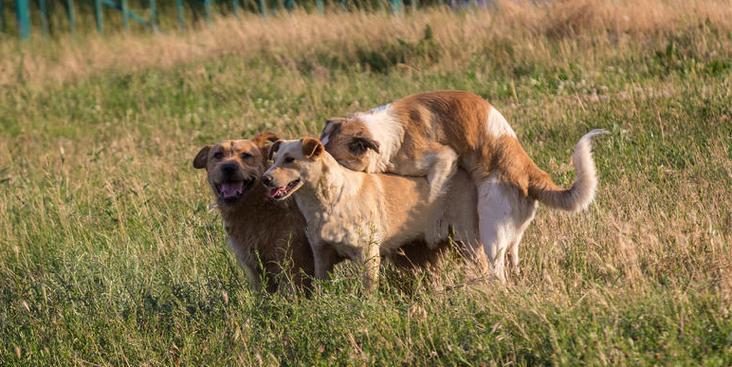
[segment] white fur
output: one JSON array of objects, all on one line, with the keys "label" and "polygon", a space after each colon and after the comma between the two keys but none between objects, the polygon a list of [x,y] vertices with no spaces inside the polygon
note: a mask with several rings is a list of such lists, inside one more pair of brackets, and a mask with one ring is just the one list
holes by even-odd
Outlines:
[{"label": "white fur", "polygon": [[365,113],[359,113],[354,116],[363,122],[374,140],[380,144],[379,149],[380,153],[370,152],[374,155],[370,161],[367,171],[371,173],[380,173],[389,171],[393,168],[391,160],[401,147],[405,131],[403,126],[391,113],[391,105],[387,104],[373,109]]},{"label": "white fur", "polygon": [[609,133],[605,130],[601,129],[595,129],[586,134],[580,139],[575,148],[572,159],[575,170],[576,176],[575,182],[570,189],[558,192],[549,192],[541,193],[538,198],[542,203],[553,208],[574,212],[580,211],[586,209],[591,204],[594,199],[598,183],[596,169],[591,152],[591,144],[592,138]]},{"label": "white fur", "polygon": [[484,246],[486,254],[493,267],[493,272],[500,280],[505,281],[505,254],[510,251],[511,261],[518,272],[518,248],[525,230],[534,218],[537,206],[536,200],[524,197],[513,185],[501,181],[495,173],[478,185],[478,205],[479,227],[481,242]]},{"label": "white fur", "polygon": [[496,138],[506,135],[516,138],[516,134],[502,114],[494,107],[490,107],[490,110],[487,123],[487,127],[488,133],[492,136]]}]

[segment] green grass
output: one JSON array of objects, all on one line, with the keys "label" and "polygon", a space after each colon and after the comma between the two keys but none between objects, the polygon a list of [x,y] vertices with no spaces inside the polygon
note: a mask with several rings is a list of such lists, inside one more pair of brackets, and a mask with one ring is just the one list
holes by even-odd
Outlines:
[{"label": "green grass", "polygon": [[[440,64],[453,50],[427,40],[391,41],[389,49],[331,50],[329,58],[302,58],[300,63],[278,62],[276,55],[224,56],[163,67],[111,71],[57,83],[8,85],[0,88],[0,365],[563,365],[691,365],[724,366],[732,364],[732,251],[729,246],[732,223],[732,95],[729,33],[683,29],[675,33],[628,40],[632,47],[613,56],[605,44],[584,40],[567,49],[566,39],[539,38],[550,56],[497,51],[521,46],[514,40],[494,40],[457,67]],[[191,161],[200,146],[224,138],[247,137],[267,128],[291,137],[317,133],[325,118],[365,109],[417,91],[455,88],[475,91],[496,105],[510,121],[530,155],[565,186],[574,178],[568,156],[579,137],[592,128],[607,128],[613,134],[597,140],[595,154],[601,180],[597,200],[587,212],[572,216],[542,208],[522,243],[522,273],[506,285],[460,286],[459,272],[451,269],[433,284],[420,276],[416,285],[405,288],[390,270],[377,295],[363,296],[355,269],[343,266],[331,283],[323,284],[313,296],[254,294],[226,246],[220,218],[207,208],[211,200],[201,172],[191,169]],[[706,39],[708,53],[684,39]],[[312,70],[328,67],[327,78]]]}]

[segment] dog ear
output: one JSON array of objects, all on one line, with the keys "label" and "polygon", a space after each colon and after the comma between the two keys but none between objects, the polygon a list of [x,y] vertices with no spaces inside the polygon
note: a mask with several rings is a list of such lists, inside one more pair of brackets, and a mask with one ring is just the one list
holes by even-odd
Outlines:
[{"label": "dog ear", "polygon": [[264,148],[268,143],[273,143],[279,140],[279,137],[273,133],[268,131],[265,131],[260,133],[253,138],[252,137],[252,141],[260,148]]},{"label": "dog ear", "polygon": [[270,146],[268,151],[267,154],[267,160],[272,160],[274,155],[279,149],[283,141],[284,140],[277,140]]},{"label": "dog ear", "polygon": [[365,153],[369,149],[371,149],[377,153],[380,153],[379,148],[380,146],[378,142],[370,138],[362,136],[357,136],[352,138],[348,145],[349,150],[356,155],[361,155]]},{"label": "dog ear", "polygon": [[197,169],[202,169],[206,167],[208,159],[208,154],[211,147],[210,145],[206,145],[198,152],[193,161],[193,167]]},{"label": "dog ear", "polygon": [[326,137],[331,136],[338,132],[340,128],[345,120],[345,118],[331,118],[327,120],[326,119],[325,124],[320,136],[321,140],[325,139]]},{"label": "dog ear", "polygon": [[301,140],[302,144],[302,151],[305,156],[309,159],[314,159],[320,156],[324,152],[324,147],[321,142],[317,139],[309,137],[306,137]]}]

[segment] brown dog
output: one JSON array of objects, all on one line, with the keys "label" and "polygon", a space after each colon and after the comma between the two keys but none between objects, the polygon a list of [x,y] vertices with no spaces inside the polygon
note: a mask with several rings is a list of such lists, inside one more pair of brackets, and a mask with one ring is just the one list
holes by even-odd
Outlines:
[{"label": "brown dog", "polygon": [[[265,279],[265,288],[269,293],[277,290],[284,277],[289,278],[298,288],[309,289],[314,269],[312,252],[305,235],[305,221],[293,200],[276,202],[265,195],[266,189],[257,182],[268,167],[266,158],[269,143],[278,139],[272,133],[263,133],[250,140],[229,140],[203,147],[193,161],[194,168],[207,170],[207,179],[217,201],[217,207],[222,216],[230,247],[245,270],[249,280],[256,290],[262,287],[261,280]],[[413,241],[403,246],[399,251],[389,254],[388,260],[402,270],[426,269],[435,266],[448,246],[446,241],[434,249],[427,247],[424,241]],[[340,258],[336,262],[346,259]]]},{"label": "brown dog", "polygon": [[[591,154],[591,139],[607,132],[603,130],[594,130],[583,136],[577,144],[573,158],[577,179],[570,188],[565,189],[555,184],[547,173],[539,168],[521,146],[515,133],[501,113],[482,98],[472,93],[459,91],[438,91],[408,96],[364,113],[357,113],[347,118],[328,120],[320,138],[327,151],[341,164],[353,170],[375,173],[391,173],[409,176],[426,176],[430,184],[429,201],[437,201],[440,208],[450,179],[459,166],[469,172],[478,190],[477,208],[480,222],[480,239],[493,266],[493,271],[499,279],[505,280],[505,254],[509,254],[511,262],[517,272],[519,244],[526,229],[533,219],[539,202],[553,208],[574,212],[587,208],[593,200],[598,183],[595,166]],[[434,238],[427,237],[428,246],[434,244]]]},{"label": "brown dog", "polygon": [[261,278],[265,280],[265,289],[269,292],[274,292],[280,287],[284,278],[289,278],[297,287],[307,289],[310,285],[310,278],[313,274],[313,261],[312,252],[304,232],[306,222],[292,201],[275,202],[265,196],[265,188],[257,182],[267,167],[267,144],[278,139],[272,133],[262,133],[250,140],[226,140],[214,145],[207,145],[200,150],[193,162],[194,168],[207,170],[208,182],[216,199],[228,237],[229,245],[246,271],[249,280],[257,290],[262,287]]}]

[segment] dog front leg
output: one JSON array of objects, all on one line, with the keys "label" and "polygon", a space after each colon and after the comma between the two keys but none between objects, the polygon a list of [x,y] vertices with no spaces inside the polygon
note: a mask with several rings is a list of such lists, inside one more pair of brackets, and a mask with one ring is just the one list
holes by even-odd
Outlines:
[{"label": "dog front leg", "polygon": [[371,241],[367,246],[362,255],[363,267],[363,283],[364,289],[368,292],[372,292],[378,288],[378,282],[381,258],[379,248],[379,244]]},{"label": "dog front leg", "polygon": [[448,146],[440,145],[435,145],[429,155],[428,162],[431,166],[428,171],[427,178],[430,185],[429,195],[428,199],[432,209],[429,216],[429,223],[433,225],[427,228],[426,239],[428,246],[433,250],[439,242],[446,238],[447,228],[447,223],[444,223],[444,216],[446,204],[446,194],[449,184],[449,180],[453,177],[457,170],[457,164],[458,156],[456,152]]},{"label": "dog front leg", "polygon": [[426,163],[428,167],[428,171],[427,178],[430,185],[429,202],[432,203],[442,197],[447,190],[447,183],[457,171],[458,154],[451,148],[444,145],[434,145],[426,158]]},{"label": "dog front leg", "polygon": [[316,279],[327,280],[338,258],[336,251],[330,245],[323,243],[319,243],[312,246],[314,261],[314,273]]}]

